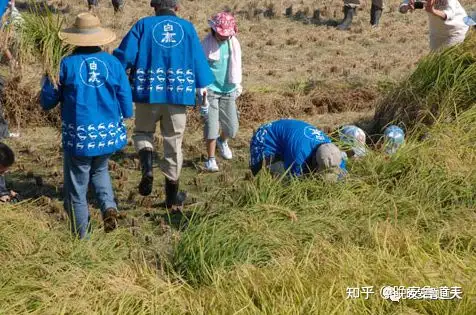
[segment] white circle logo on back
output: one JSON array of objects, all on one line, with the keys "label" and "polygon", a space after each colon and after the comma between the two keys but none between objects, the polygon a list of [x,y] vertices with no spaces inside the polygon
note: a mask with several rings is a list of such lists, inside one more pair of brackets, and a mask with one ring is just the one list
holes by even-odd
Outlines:
[{"label": "white circle logo on back", "polygon": [[90,87],[97,88],[103,86],[108,79],[108,74],[109,76],[107,65],[101,60],[92,56],[91,58],[86,58],[81,64],[79,72],[80,72],[80,76],[82,83]]},{"label": "white circle logo on back", "polygon": [[184,37],[184,32],[182,26],[176,22],[169,20],[164,20],[154,26],[153,31],[153,37],[156,44],[165,48],[172,48],[178,46],[182,41]]},{"label": "white circle logo on back", "polygon": [[326,137],[325,138],[325,134],[318,129],[314,127],[310,126],[306,126],[304,130],[304,136],[309,139],[314,140],[320,141],[324,141]]}]

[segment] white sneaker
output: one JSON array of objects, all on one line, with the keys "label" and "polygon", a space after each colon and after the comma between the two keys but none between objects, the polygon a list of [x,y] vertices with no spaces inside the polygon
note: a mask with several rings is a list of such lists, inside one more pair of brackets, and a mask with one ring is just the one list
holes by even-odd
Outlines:
[{"label": "white sneaker", "polygon": [[227,160],[231,160],[232,158],[232,152],[228,145],[227,141],[224,141],[222,142],[219,137],[217,140],[217,146],[219,150],[222,157]]},{"label": "white sneaker", "polygon": [[205,163],[205,170],[209,172],[218,172],[219,170],[218,165],[217,167],[216,159],[214,158],[209,158]]}]

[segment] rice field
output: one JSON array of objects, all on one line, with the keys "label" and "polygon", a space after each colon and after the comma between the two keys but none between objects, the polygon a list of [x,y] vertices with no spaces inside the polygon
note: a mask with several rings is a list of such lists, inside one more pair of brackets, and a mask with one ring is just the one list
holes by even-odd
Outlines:
[{"label": "rice field", "polygon": [[[91,198],[92,234],[90,241],[73,240],[69,233],[67,219],[62,207],[62,155],[57,113],[41,116],[36,106],[36,72],[47,69],[53,77],[58,60],[69,49],[60,45],[53,33],[85,5],[83,1],[64,0],[71,10],[61,15],[51,14],[25,21],[32,26],[25,30],[23,77],[9,82],[8,119],[21,131],[21,138],[6,140],[16,151],[17,160],[6,180],[24,197],[20,203],[0,206],[0,314],[476,314],[476,154],[475,33],[462,45],[428,57],[421,47],[426,42],[423,17],[401,18],[392,11],[397,2],[390,1],[384,16],[386,27],[376,33],[365,26],[369,4],[364,4],[352,32],[342,33],[282,17],[270,19],[254,13],[256,9],[273,7],[278,14],[290,5],[286,2],[235,2],[236,10],[241,12],[244,48],[248,49],[245,93],[239,103],[242,114],[242,130],[232,142],[233,161],[218,160],[221,171],[212,175],[200,172],[205,152],[198,115],[191,111],[183,146],[185,159],[181,183],[192,204],[181,214],[172,214],[155,206],[164,199],[163,184],[157,166],[155,187],[151,197],[138,196],[137,187],[140,175],[138,159],[131,142],[109,162],[117,200],[122,214],[117,231],[105,235],[97,208]],[[341,124],[354,123],[366,128],[377,141],[381,127],[391,122],[401,123],[408,135],[405,145],[393,156],[385,156],[378,145],[369,142],[372,152],[363,159],[350,161],[348,179],[332,185],[311,177],[302,179],[272,178],[264,173],[253,179],[247,169],[249,137],[259,123],[280,117],[298,117],[330,131]],[[148,12],[144,1],[125,3],[132,14],[108,19],[109,2],[102,0],[99,12],[108,24],[123,32],[135,18]],[[203,19],[212,10],[201,1],[184,2],[184,15],[196,20],[203,34]],[[295,12],[320,6],[324,18],[332,18],[340,4],[302,2],[294,5]],[[285,35],[258,41],[251,40],[259,25],[269,30],[272,24]],[[416,38],[405,47],[401,41],[406,35],[395,31],[404,24]],[[286,55],[301,45],[304,52],[297,63],[289,64]],[[359,62],[346,74],[342,71],[352,52]],[[403,296],[393,301],[388,287],[398,287]],[[128,121],[128,136],[130,140],[134,121]],[[303,37],[293,35],[312,29]],[[285,44],[292,36],[298,42]],[[314,70],[308,77],[306,67]]]}]

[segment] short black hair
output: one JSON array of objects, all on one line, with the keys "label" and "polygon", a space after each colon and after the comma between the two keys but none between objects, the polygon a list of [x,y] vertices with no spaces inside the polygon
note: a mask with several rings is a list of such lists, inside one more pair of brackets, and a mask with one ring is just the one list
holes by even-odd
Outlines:
[{"label": "short black hair", "polygon": [[5,167],[9,167],[14,164],[15,159],[14,152],[12,151],[10,147],[5,144],[0,142],[0,165]]}]

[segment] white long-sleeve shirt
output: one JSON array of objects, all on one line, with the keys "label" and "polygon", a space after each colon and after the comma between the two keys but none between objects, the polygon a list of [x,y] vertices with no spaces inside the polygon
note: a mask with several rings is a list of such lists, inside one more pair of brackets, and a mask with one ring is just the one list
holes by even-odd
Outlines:
[{"label": "white long-sleeve shirt", "polygon": [[[458,0],[436,0],[435,9],[443,11],[447,17],[444,21],[442,18],[428,12],[429,20],[429,30],[430,46],[431,50],[436,50],[443,47],[457,44],[464,41],[466,34],[470,28],[464,22],[464,18],[468,15]],[[404,0],[401,6],[404,6],[408,4],[408,0]]]}]

